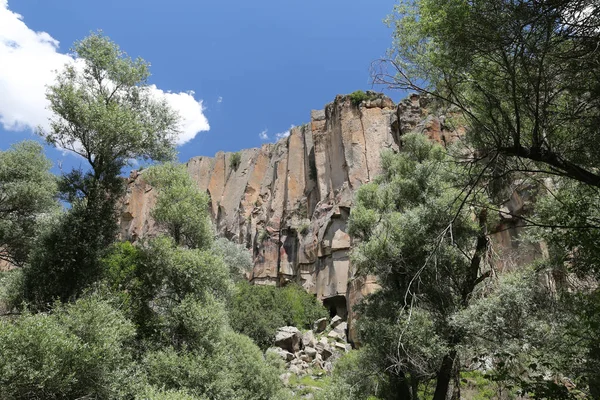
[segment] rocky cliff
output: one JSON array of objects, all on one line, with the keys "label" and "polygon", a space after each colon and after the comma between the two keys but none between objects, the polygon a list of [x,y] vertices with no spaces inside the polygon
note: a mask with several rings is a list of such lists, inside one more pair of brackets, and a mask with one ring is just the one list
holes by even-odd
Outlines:
[{"label": "rocky cliff", "polygon": [[[380,171],[380,151],[386,148],[399,151],[401,135],[417,129],[433,140],[443,143],[450,141],[459,134],[444,126],[444,117],[429,113],[427,99],[414,95],[396,105],[392,100],[380,94],[368,92],[368,99],[356,105],[349,96],[338,96],[322,110],[312,111],[309,124],[293,128],[289,136],[276,143],[240,151],[241,160],[237,168],[229,161],[233,154],[220,152],[213,157],[195,157],[187,162],[187,169],[200,189],[209,193],[211,214],[219,234],[245,245],[253,254],[254,268],[249,278],[256,284],[280,285],[290,281],[297,281],[308,291],[315,294],[335,314],[346,318],[352,305],[377,287],[374,277],[356,278],[348,257],[352,243],[346,228],[355,189],[373,179]],[[129,180],[128,191],[121,218],[121,236],[132,241],[156,232],[150,214],[154,199],[154,191],[143,181],[143,174],[134,172]],[[513,246],[511,233],[503,229],[500,239],[504,247]],[[512,200],[516,207],[522,207],[518,198]]]}]

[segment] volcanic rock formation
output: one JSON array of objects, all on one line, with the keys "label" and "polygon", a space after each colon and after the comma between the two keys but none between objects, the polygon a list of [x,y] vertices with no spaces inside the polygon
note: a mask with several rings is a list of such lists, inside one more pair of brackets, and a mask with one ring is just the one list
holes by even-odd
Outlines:
[{"label": "volcanic rock formation", "polygon": [[[416,130],[441,143],[449,142],[462,132],[453,131],[444,125],[444,117],[429,113],[428,99],[414,94],[397,105],[382,94],[367,92],[368,99],[357,105],[353,103],[350,96],[339,96],[323,110],[311,111],[311,123],[291,129],[289,136],[276,143],[242,151],[239,166],[229,162],[233,154],[220,152],[213,157],[195,157],[187,162],[187,169],[201,190],[210,195],[210,208],[215,227],[220,235],[245,245],[253,254],[254,268],[249,279],[256,284],[282,285],[289,281],[297,281],[308,291],[314,294],[331,310],[331,314],[351,319],[348,310],[365,295],[377,288],[375,277],[356,277],[348,257],[352,243],[347,231],[347,222],[356,189],[380,173],[380,154],[383,149],[400,150],[402,134]],[[134,241],[157,231],[149,214],[155,199],[154,190],[143,181],[143,173],[134,172],[130,179],[121,217],[121,238]],[[504,247],[512,247],[512,237],[504,232]],[[353,340],[354,333],[351,328],[349,340]]]}]

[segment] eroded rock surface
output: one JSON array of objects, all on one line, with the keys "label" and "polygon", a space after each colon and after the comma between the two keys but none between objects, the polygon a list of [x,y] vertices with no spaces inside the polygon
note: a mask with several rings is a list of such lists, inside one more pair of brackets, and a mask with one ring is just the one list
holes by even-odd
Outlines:
[{"label": "eroded rock surface", "polygon": [[[235,170],[230,165],[231,153],[218,153],[213,157],[195,157],[187,162],[187,169],[199,187],[210,195],[210,210],[216,229],[220,235],[245,245],[253,253],[254,267],[249,279],[256,284],[280,285],[290,281],[297,281],[309,292],[315,294],[331,311],[349,322],[348,339],[354,341],[352,305],[379,287],[374,277],[355,277],[349,258],[352,241],[347,232],[347,224],[355,190],[381,173],[380,154],[383,149],[400,150],[402,134],[416,130],[445,145],[463,132],[451,130],[444,125],[444,118],[428,112],[428,99],[413,95],[397,105],[384,95],[368,92],[370,99],[356,107],[347,96],[338,96],[322,110],[311,111],[310,123],[292,129],[289,136],[275,143],[241,151],[241,162]],[[134,172],[131,176],[121,218],[121,237],[132,241],[157,232],[150,214],[156,194],[143,180],[143,174]],[[498,234],[498,240],[512,247],[512,232]],[[519,205],[509,204],[512,210]]]}]

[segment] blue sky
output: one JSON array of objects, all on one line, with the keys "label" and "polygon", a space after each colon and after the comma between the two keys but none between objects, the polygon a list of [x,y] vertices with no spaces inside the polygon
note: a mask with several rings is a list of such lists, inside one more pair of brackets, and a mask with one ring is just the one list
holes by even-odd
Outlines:
[{"label": "blue sky", "polygon": [[[369,66],[372,61],[384,55],[391,42],[391,31],[381,21],[394,7],[394,0],[290,0],[230,1],[180,0],[161,1],[149,0],[112,0],[98,1],[62,0],[0,0],[0,149],[6,149],[11,143],[34,137],[29,126],[35,126],[44,116],[42,94],[38,93],[50,65],[60,65],[73,42],[84,37],[92,30],[101,29],[132,56],[140,56],[151,63],[151,83],[157,85],[157,91],[171,92],[172,99],[190,121],[185,138],[192,139],[179,146],[181,162],[197,155],[214,155],[218,150],[230,151],[259,146],[266,141],[274,141],[276,134],[284,132],[291,126],[308,122],[311,109],[321,108],[338,94],[370,89]],[[58,151],[48,150],[53,160],[71,165],[79,161]],[[17,48],[24,53],[18,58],[12,50]],[[396,101],[402,93],[389,93]]]}]

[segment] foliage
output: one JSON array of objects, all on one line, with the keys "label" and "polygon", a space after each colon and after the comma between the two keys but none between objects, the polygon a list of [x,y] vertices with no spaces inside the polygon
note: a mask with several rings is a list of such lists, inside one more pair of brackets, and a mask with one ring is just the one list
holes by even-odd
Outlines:
[{"label": "foliage", "polygon": [[170,163],[150,167],[143,175],[149,184],[157,188],[158,194],[155,205],[151,212],[152,217],[161,228],[165,229],[178,245],[182,245],[192,248],[200,248],[204,249],[210,247],[212,241],[213,233],[208,216],[208,208],[209,200],[207,195],[199,190],[183,166]]},{"label": "foliage", "polygon": [[9,312],[20,307],[23,300],[23,270],[16,268],[6,271],[0,272],[0,313],[5,312]]},{"label": "foliage", "polygon": [[[505,387],[505,391],[532,393],[539,397],[550,398],[577,398],[576,391],[569,392],[560,382],[566,376],[579,388],[585,388],[586,378],[597,375],[597,367],[593,355],[587,354],[589,347],[597,342],[599,332],[591,327],[584,315],[598,307],[589,303],[590,297],[581,293],[556,292],[553,288],[541,282],[548,282],[551,271],[541,268],[541,262],[538,268],[529,268],[502,276],[491,288],[488,295],[476,301],[467,309],[455,316],[453,323],[460,326],[472,340],[472,350],[474,366],[488,370],[485,378]],[[547,378],[554,375],[553,381]]]},{"label": "foliage", "polygon": [[394,42],[387,61],[393,71],[388,71],[385,64],[375,75],[375,82],[434,95],[463,115],[467,123],[470,142],[480,151],[473,161],[492,165],[500,175],[508,171],[535,171],[561,175],[596,187],[600,187],[600,178],[595,167],[600,157],[598,147],[588,145],[598,141],[597,121],[600,117],[600,85],[595,77],[600,71],[595,46],[600,36],[598,4],[592,0],[525,1],[490,1],[402,0],[387,21],[394,29]]},{"label": "foliage", "polygon": [[77,298],[89,285],[102,278],[102,268],[99,261],[116,237],[117,228],[113,206],[108,202],[102,201],[100,207],[91,207],[86,200],[75,202],[69,210],[54,216],[44,223],[29,260],[29,264],[24,268],[23,291],[24,298],[32,307],[42,309],[50,307],[56,299],[66,301]]},{"label": "foliage", "polygon": [[346,354],[335,363],[333,372],[330,384],[321,392],[315,397],[319,400],[343,400],[366,399],[375,399],[375,396],[383,397],[386,392],[390,390],[386,374],[380,372],[378,368],[373,366],[374,359],[371,355],[369,348],[366,347],[359,350],[354,350]]},{"label": "foliage", "polygon": [[78,300],[73,305],[59,306],[53,314],[32,314],[27,311],[13,321],[0,319],[0,396],[4,399],[43,399],[76,398],[85,396],[107,398],[121,397],[127,390],[131,378],[130,355],[125,346],[134,333],[134,326],[117,310],[108,302],[96,296],[92,296]]},{"label": "foliage", "polygon": [[149,381],[153,386],[213,399],[267,399],[272,398],[281,388],[277,375],[277,370],[269,366],[265,363],[261,352],[251,340],[244,336],[225,330],[222,339],[214,353],[210,354],[187,352],[177,352],[171,348],[148,354],[144,362],[145,367],[148,373]]},{"label": "foliage", "polygon": [[99,33],[91,35],[75,44],[73,51],[76,56],[76,62],[66,66],[58,76],[55,84],[48,88],[47,96],[53,116],[50,122],[50,131],[41,133],[49,143],[82,156],[89,163],[90,171],[74,170],[62,177],[58,185],[65,199],[71,203],[71,208],[52,223],[41,236],[25,274],[24,290],[25,298],[34,306],[43,308],[48,306],[57,298],[64,301],[78,297],[87,286],[101,278],[100,259],[115,239],[117,231],[117,204],[123,193],[124,184],[119,174],[129,160],[138,158],[160,160],[165,160],[173,157],[179,118],[167,105],[165,100],[155,100],[146,81],[149,75],[147,63],[141,59],[131,60],[108,38]]},{"label": "foliage", "polygon": [[[351,212],[349,230],[353,237],[361,241],[352,253],[352,260],[362,274],[373,273],[377,275],[382,288],[360,304],[359,337],[379,357],[379,369],[388,373],[390,386],[407,398],[413,397],[419,384],[433,379],[437,381],[436,398],[443,398],[448,392],[452,373],[458,369],[458,348],[463,342],[463,333],[449,324],[450,317],[468,306],[476,286],[490,276],[489,267],[486,263],[488,218],[486,208],[464,207],[465,196],[458,188],[461,181],[460,170],[455,170],[450,158],[443,149],[420,134],[403,135],[403,151],[397,154],[382,153],[382,174],[373,183],[362,186],[356,196],[356,205]],[[479,197],[480,204],[486,201],[484,196]]]},{"label": "foliage", "polygon": [[262,228],[257,232],[256,238],[258,243],[261,243],[270,238],[270,234],[266,229]]},{"label": "foliage", "polygon": [[106,36],[99,31],[75,43],[72,50],[76,57],[76,62],[65,66],[57,78],[57,83],[49,87],[47,95],[53,114],[50,131],[41,133],[49,143],[80,155],[89,162],[96,180],[103,179],[105,174],[112,174],[133,159],[139,158],[163,161],[174,157],[174,144],[178,131],[179,116],[167,106],[166,99],[155,99],[147,82],[149,74],[149,63],[140,58],[133,60]]},{"label": "foliage", "polygon": [[600,277],[600,254],[598,247],[600,240],[600,189],[574,181],[565,179],[557,180],[548,195],[541,198],[536,207],[536,215],[540,221],[545,226],[538,229],[536,239],[543,239],[549,244],[550,256],[554,265],[559,266],[567,262],[570,270],[582,278],[587,276]]},{"label": "foliage", "polygon": [[30,141],[26,141],[13,145],[8,151],[0,151],[0,191],[2,195],[0,199],[0,259],[22,267],[27,260],[39,230],[39,220],[57,208],[56,196],[57,192],[56,178],[50,173],[51,163],[43,153],[42,146],[36,142]]},{"label": "foliage", "polygon": [[235,152],[230,155],[229,161],[229,165],[232,170],[237,171],[237,170],[241,163],[241,153],[239,152]]},{"label": "foliage", "polygon": [[253,269],[253,262],[252,257],[248,249],[247,249],[242,245],[238,244],[224,238],[217,238],[213,244],[213,251],[221,255],[225,263],[229,268],[231,278],[235,283],[245,279],[245,274]]},{"label": "foliage", "polygon": [[369,100],[373,98],[373,96],[361,90],[357,90],[349,95],[350,101],[351,101],[353,105],[358,106],[364,101],[365,101]]},{"label": "foliage", "polygon": [[277,328],[288,325],[295,326],[299,328],[311,328],[313,322],[318,319],[327,315],[326,309],[320,304],[313,295],[309,294],[302,288],[296,285],[289,285],[283,288],[279,288],[271,286],[251,285],[246,282],[239,282],[236,286],[235,293],[229,304],[230,321],[233,329],[250,337],[261,348],[265,349],[272,345]]},{"label": "foliage", "polygon": [[171,238],[159,237],[149,241],[144,247],[135,247],[128,243],[117,244],[103,261],[109,287],[117,293],[126,308],[126,314],[138,325],[138,334],[142,337],[150,338],[174,346],[193,345],[204,333],[197,331],[203,327],[210,328],[207,321],[213,320],[216,324],[223,323],[224,316],[215,300],[227,301],[231,288],[228,270],[220,257],[208,250],[177,248]]}]

